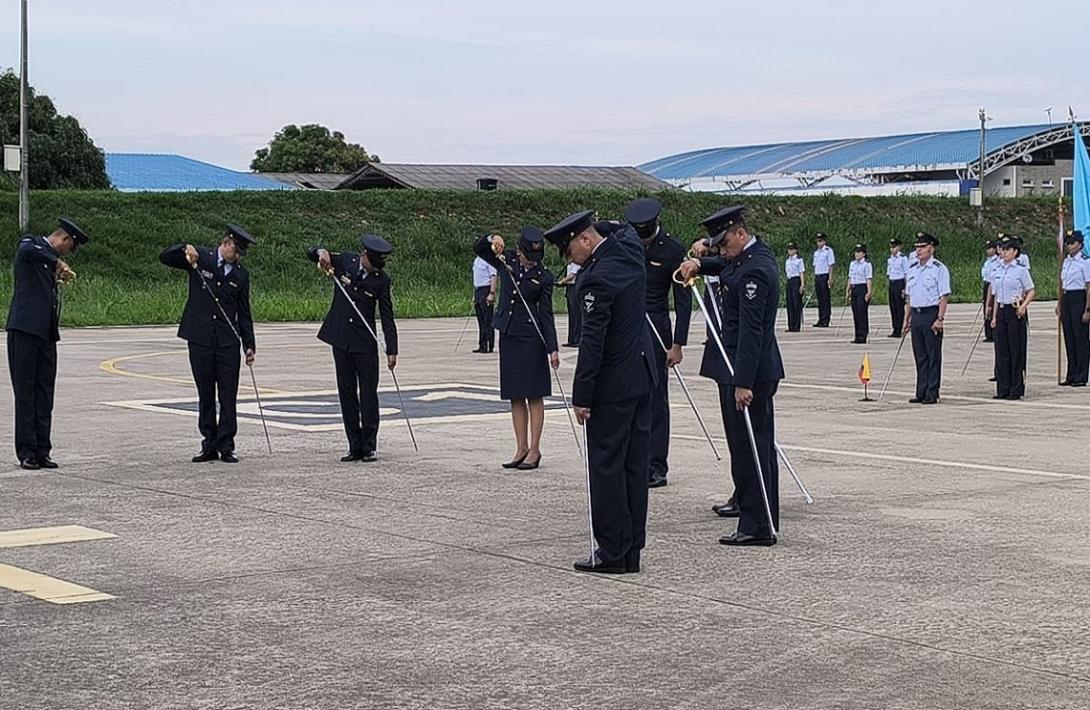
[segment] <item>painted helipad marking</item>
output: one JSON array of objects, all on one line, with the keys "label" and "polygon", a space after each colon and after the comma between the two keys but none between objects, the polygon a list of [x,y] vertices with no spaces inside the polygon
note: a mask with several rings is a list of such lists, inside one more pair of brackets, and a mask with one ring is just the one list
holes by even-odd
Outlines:
[{"label": "painted helipad marking", "polygon": [[[405,407],[412,419],[436,423],[445,423],[508,418],[510,404],[499,398],[499,390],[494,387],[461,383],[438,383],[402,386]],[[344,429],[337,390],[280,392],[261,399],[267,426],[298,431],[324,432]],[[194,397],[139,400],[110,401],[102,404],[143,411],[197,417],[197,401]],[[380,415],[383,425],[403,425],[401,401],[393,387],[380,387],[378,391],[380,403]],[[256,401],[242,390],[237,409],[240,421],[255,424],[261,423]],[[557,396],[545,399],[546,412],[564,409],[563,401]]]},{"label": "painted helipad marking", "polygon": [[85,541],[113,538],[117,535],[77,525],[60,526],[0,531],[0,548],[19,547]]},{"label": "painted helipad marking", "polygon": [[[190,387],[194,386],[193,380],[153,374],[135,372],[123,369],[118,366],[120,363],[140,360],[167,355],[185,355],[185,350],[169,350],[118,357],[100,362],[100,369],[112,375],[163,382],[173,384],[181,384]],[[261,394],[282,394],[282,390],[259,388]]]},{"label": "painted helipad marking", "polygon": [[[876,460],[977,470],[1028,475],[1064,479],[1078,479],[1089,480],[1090,476],[1071,473],[1065,473],[1032,469],[938,459],[932,459],[834,449],[780,444],[786,450]],[[701,436],[674,434],[672,438],[697,441],[707,441]],[[725,444],[726,439],[712,437]]]},{"label": "painted helipad marking", "polygon": [[[0,587],[51,603],[60,605],[111,600],[114,596],[87,587],[7,564],[0,563]],[[0,548],[9,548],[115,538],[116,535],[76,525],[0,531]]]}]

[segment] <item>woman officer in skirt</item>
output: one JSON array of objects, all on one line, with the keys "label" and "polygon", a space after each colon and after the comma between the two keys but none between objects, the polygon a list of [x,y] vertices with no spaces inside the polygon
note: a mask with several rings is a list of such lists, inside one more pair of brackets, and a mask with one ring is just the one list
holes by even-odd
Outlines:
[{"label": "woman officer in skirt", "polygon": [[551,395],[550,363],[554,369],[559,368],[559,357],[552,303],[554,277],[540,264],[544,254],[542,231],[535,227],[524,227],[521,231],[517,250],[506,250],[502,236],[488,235],[479,238],[474,247],[475,254],[494,266],[499,274],[500,291],[493,325],[499,333],[500,398],[511,402],[512,422],[516,440],[516,452],[511,461],[503,464],[504,468],[526,470],[537,469],[541,462],[540,442],[544,420],[544,398]]}]

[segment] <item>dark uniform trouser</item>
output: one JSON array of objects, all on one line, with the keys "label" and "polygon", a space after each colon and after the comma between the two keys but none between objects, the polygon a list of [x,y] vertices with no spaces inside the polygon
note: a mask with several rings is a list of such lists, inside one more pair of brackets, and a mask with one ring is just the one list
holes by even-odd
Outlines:
[{"label": "dark uniform trouser", "polygon": [[357,452],[372,452],[376,450],[379,424],[379,403],[377,391],[379,375],[378,349],[365,352],[351,352],[332,347],[336,373],[337,385],[342,417],[350,451]]},{"label": "dark uniform trouser", "polygon": [[651,425],[650,434],[651,440],[649,477],[657,475],[667,477],[669,468],[668,463],[670,433],[669,384],[669,370],[666,360],[666,353],[655,340],[655,364],[658,374],[658,381],[651,397]]},{"label": "dark uniform trouser", "polygon": [[786,293],[786,304],[788,324],[788,331],[795,332],[800,330],[802,321],[803,302],[801,290],[801,277],[793,277],[787,280]]},{"label": "dark uniform trouser", "polygon": [[995,335],[995,354],[996,362],[995,373],[997,380],[997,396],[1024,396],[1025,392],[1024,372],[1026,367],[1027,323],[1026,318],[1018,318],[1016,307],[1007,305],[999,305]]},{"label": "dark uniform trouser", "polygon": [[890,309],[892,326],[892,332],[899,336],[903,333],[905,299],[904,294],[907,280],[903,279],[889,281],[888,288],[888,300]]},{"label": "dark uniform trouser", "polygon": [[938,399],[941,380],[942,352],[942,336],[935,333],[931,329],[938,316],[938,306],[912,308],[911,333],[913,351],[916,367],[916,399]]},{"label": "dark uniform trouser", "polygon": [[482,350],[494,350],[494,333],[493,324],[494,306],[487,303],[487,298],[490,292],[490,286],[483,286],[475,288],[474,301],[474,309],[477,320],[479,333],[478,348]]},{"label": "dark uniform trouser", "polygon": [[988,295],[990,291],[990,283],[984,282],[982,289],[982,302],[984,311],[982,315],[984,319],[984,337],[986,341],[992,342],[995,338],[991,324],[991,314],[987,309]]},{"label": "dark uniform trouser", "polygon": [[820,275],[815,275],[815,290],[818,307],[818,324],[825,326],[829,325],[831,317],[831,295],[829,285],[829,274],[822,274]]},{"label": "dark uniform trouser", "polygon": [[867,284],[856,284],[851,286],[851,308],[853,316],[854,330],[854,336],[855,340],[867,341],[869,333],[869,304],[866,299]]},{"label": "dark uniform trouser", "polygon": [[1061,316],[1067,359],[1067,372],[1066,381],[1070,383],[1087,383],[1090,372],[1090,325],[1081,322],[1086,306],[1086,290],[1065,290],[1061,303]]},{"label": "dark uniform trouser", "polygon": [[582,311],[577,300],[576,284],[573,282],[566,287],[566,297],[568,317],[568,329],[567,344],[578,344],[580,339],[581,319]]},{"label": "dark uniform trouser", "polygon": [[595,537],[601,561],[616,562],[638,556],[645,544],[650,452],[650,393],[635,398],[592,407],[592,417],[586,421],[589,449],[591,503]]},{"label": "dark uniform trouser", "polygon": [[45,457],[51,452],[51,426],[57,363],[56,343],[25,332],[13,330],[7,332],[7,345],[9,366],[15,402],[15,446],[20,461],[30,456]]},{"label": "dark uniform trouser", "polygon": [[[743,412],[734,406],[735,393],[733,385],[720,385],[722,410],[730,452],[731,470],[735,486],[735,495],[740,511],[738,532],[766,538],[771,536],[751,446]],[[749,408],[761,468],[775,527],[779,530],[779,505],[778,464],[775,448],[774,396],[778,388],[778,382],[758,382],[753,386],[753,399]]]},{"label": "dark uniform trouser", "polygon": [[[199,430],[202,435],[202,451],[231,452],[235,447],[234,438],[237,432],[237,415],[236,404],[240,374],[241,356],[238,342],[234,341],[229,345],[208,347],[193,343],[188,343],[189,359],[199,398]],[[216,409],[217,393],[219,402],[219,416],[217,424]]]}]

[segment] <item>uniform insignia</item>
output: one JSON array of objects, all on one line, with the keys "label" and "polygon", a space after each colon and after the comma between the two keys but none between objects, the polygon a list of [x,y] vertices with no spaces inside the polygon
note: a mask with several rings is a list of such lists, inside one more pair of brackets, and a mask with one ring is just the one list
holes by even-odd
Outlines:
[{"label": "uniform insignia", "polygon": [[537,279],[532,278],[531,277],[530,282],[536,285],[540,285],[541,282]]},{"label": "uniform insignia", "polygon": [[584,297],[584,310],[589,314],[592,310],[596,299],[593,293],[587,293]]},{"label": "uniform insignia", "polygon": [[652,266],[657,267],[661,267],[663,263],[652,261],[648,263]]},{"label": "uniform insignia", "polygon": [[230,286],[237,288],[238,288],[238,284],[235,282],[228,282]]},{"label": "uniform insignia", "polygon": [[208,279],[210,279],[214,277],[213,273],[207,270],[202,269],[200,273],[201,273],[201,275]]},{"label": "uniform insignia", "polygon": [[748,300],[752,300],[756,297],[758,289],[757,285],[755,281],[750,281],[745,284],[745,295]]},{"label": "uniform insignia", "polygon": [[343,274],[340,278],[343,284],[347,286],[351,285],[351,279],[347,274]]}]

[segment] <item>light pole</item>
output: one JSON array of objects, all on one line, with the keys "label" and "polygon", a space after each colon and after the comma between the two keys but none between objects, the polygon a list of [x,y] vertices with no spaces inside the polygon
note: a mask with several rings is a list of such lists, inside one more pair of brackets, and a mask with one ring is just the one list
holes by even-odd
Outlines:
[{"label": "light pole", "polygon": [[20,181],[19,204],[19,226],[21,233],[26,233],[29,229],[29,178],[28,155],[28,83],[27,68],[28,64],[27,25],[27,16],[28,0],[21,0],[21,57],[20,80]]}]

